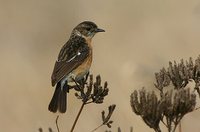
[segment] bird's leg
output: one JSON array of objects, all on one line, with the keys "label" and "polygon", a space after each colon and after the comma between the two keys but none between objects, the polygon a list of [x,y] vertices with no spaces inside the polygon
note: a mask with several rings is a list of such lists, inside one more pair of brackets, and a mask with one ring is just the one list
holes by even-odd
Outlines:
[{"label": "bird's leg", "polygon": [[76,81],[73,77],[72,80],[74,81],[75,85],[68,85],[69,89],[75,89],[76,91],[80,91],[80,87],[83,88],[84,88],[84,85],[87,84],[87,80],[89,76],[89,72],[88,72],[83,79],[82,79],[78,81]]},{"label": "bird's leg", "polygon": [[87,80],[89,76],[90,73],[88,72],[85,77],[84,79],[84,83],[87,84]]},{"label": "bird's leg", "polygon": [[77,91],[82,91],[83,93],[83,88],[85,88],[81,85],[80,84],[80,83],[73,78],[72,79],[76,85],[75,85],[74,89]]},{"label": "bird's leg", "polygon": [[77,86],[75,85],[68,85],[69,89],[76,89]]},{"label": "bird's leg", "polygon": [[67,89],[66,90],[68,93],[70,89],[72,89],[70,85],[69,86],[66,80],[63,87]]},{"label": "bird's leg", "polygon": [[83,79],[79,80],[78,83],[82,86],[84,87],[85,84],[87,84],[87,80],[89,75],[89,72],[88,72]]},{"label": "bird's leg", "polygon": [[85,83],[85,79],[84,78],[78,81],[76,82],[82,87],[84,87]]},{"label": "bird's leg", "polygon": [[67,92],[69,92],[69,90],[74,89],[77,91],[80,91],[77,85],[69,85],[66,80],[63,87],[67,88]]}]

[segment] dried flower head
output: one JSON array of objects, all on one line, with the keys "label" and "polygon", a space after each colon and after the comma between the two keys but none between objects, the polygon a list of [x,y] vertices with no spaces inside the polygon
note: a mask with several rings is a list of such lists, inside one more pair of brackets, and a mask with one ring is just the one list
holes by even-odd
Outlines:
[{"label": "dried flower head", "polygon": [[[193,62],[192,57],[187,61],[181,60],[180,63],[175,62],[169,62],[168,68],[162,68],[159,73],[155,73],[156,82],[155,86],[160,92],[160,100],[154,92],[148,92],[143,88],[139,91],[134,91],[131,95],[131,106],[134,113],[142,117],[143,121],[150,127],[154,129],[157,132],[161,131],[159,125],[160,121],[167,127],[169,132],[174,132],[177,126],[180,121],[184,116],[186,114],[195,110],[196,102],[196,95],[194,89],[191,93],[189,88],[185,88],[190,81],[195,81],[195,86],[194,88],[198,93],[200,97],[200,56]],[[173,86],[172,90],[164,92],[163,88],[170,86],[171,83]]]},{"label": "dried flower head", "polygon": [[169,76],[165,68],[161,69],[160,72],[156,73],[155,72],[155,76],[156,80],[155,87],[161,91],[164,89],[162,88],[169,86],[170,82],[171,81]]},{"label": "dried flower head", "polygon": [[[108,113],[106,117],[105,115],[105,111],[102,111],[101,115],[102,113],[102,124],[98,126],[98,127],[91,131],[92,132],[94,132],[99,128],[105,125],[109,128],[111,128],[111,126],[113,122],[114,121],[110,120],[111,117],[115,109],[116,105],[114,103],[112,106],[111,104],[108,108]],[[110,132],[112,131],[107,131],[106,129],[106,132]]]},{"label": "dried flower head", "polygon": [[166,124],[169,130],[175,130],[177,125],[178,125],[180,121],[183,117],[186,114],[193,111],[195,109],[196,103],[196,95],[194,93],[190,93],[190,89],[188,87],[187,89],[183,89],[177,90],[173,95],[173,91],[172,90],[167,92],[166,93],[163,97],[164,102],[165,100],[165,105],[163,113],[164,117],[165,115],[166,120]]},{"label": "dried flower head", "polygon": [[106,125],[110,128],[111,128],[111,124],[114,122],[111,120],[110,119],[115,109],[116,105],[114,103],[112,106],[111,104],[108,108],[108,113],[106,117],[105,115],[105,111],[102,111],[102,119],[103,123],[101,124]]},{"label": "dried flower head", "polygon": [[146,92],[146,91],[143,87],[139,92],[135,90],[131,95],[131,99],[130,100],[132,109],[134,113],[141,116],[143,120],[149,127],[154,129],[154,130],[159,132],[160,130],[159,123],[162,117],[162,113],[164,110],[164,104],[162,100],[158,100],[157,96],[156,95],[153,91],[151,92]]},{"label": "dried flower head", "polygon": [[156,80],[155,87],[158,89],[162,92],[163,92],[163,88],[169,86],[170,83],[172,83],[174,87],[174,89],[180,89],[186,87],[186,86],[189,82],[193,80],[195,83],[195,89],[199,94],[200,96],[200,89],[199,91],[200,81],[200,55],[195,61],[194,63],[191,57],[188,61],[184,61],[183,58],[178,64],[175,60],[174,63],[170,62],[169,61],[169,65],[167,69],[167,70],[164,68],[159,71],[161,72],[155,73],[155,76]]},{"label": "dried flower head", "polygon": [[[160,129],[159,124],[161,120],[168,128],[169,132],[171,132],[171,130],[175,130],[176,127],[185,114],[186,114],[194,110],[196,103],[196,96],[194,93],[190,93],[190,89],[180,89],[173,93],[173,90],[166,92],[159,100],[157,96],[154,92],[147,92],[143,87],[139,92],[135,90],[131,95],[131,106],[134,113],[142,117],[143,121],[151,128],[153,128],[156,132],[160,132]],[[163,120],[166,119],[166,122]]]},{"label": "dried flower head", "polygon": [[[109,90],[107,86],[108,86],[107,82],[106,81],[102,87],[101,82],[101,78],[99,74],[96,78],[96,80],[94,83],[93,79],[93,75],[90,75],[89,77],[89,81],[87,84],[87,76],[81,81],[79,82],[77,82],[74,80],[75,84],[76,82],[76,87],[75,85],[74,88],[77,92],[78,91],[75,95],[78,99],[82,99],[83,102],[87,104],[88,103],[94,103],[98,104],[103,103],[104,98],[108,95]],[[91,100],[90,102],[88,101]]]},{"label": "dried flower head", "polygon": [[[53,132],[52,128],[49,127],[48,130],[48,132]],[[41,128],[38,129],[39,132],[43,132],[43,129]]]}]

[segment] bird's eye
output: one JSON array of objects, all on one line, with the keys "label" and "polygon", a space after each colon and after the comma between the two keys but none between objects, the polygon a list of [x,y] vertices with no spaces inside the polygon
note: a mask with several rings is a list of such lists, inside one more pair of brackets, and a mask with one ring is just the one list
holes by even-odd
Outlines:
[{"label": "bird's eye", "polygon": [[92,29],[89,27],[87,27],[86,30],[89,31]]}]

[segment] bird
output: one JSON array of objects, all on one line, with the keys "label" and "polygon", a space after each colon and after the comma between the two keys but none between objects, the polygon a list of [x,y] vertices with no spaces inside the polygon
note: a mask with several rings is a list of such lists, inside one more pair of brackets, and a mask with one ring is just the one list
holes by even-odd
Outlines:
[{"label": "bird", "polygon": [[53,71],[51,77],[51,83],[53,87],[56,85],[54,93],[52,98],[49,104],[48,109],[50,112],[57,113],[55,112],[65,113],[67,109],[67,92],[69,92],[69,88],[67,84],[74,81],[78,81],[84,78],[85,75],[89,73],[89,70],[91,66],[92,60],[92,47],[91,42],[96,33],[102,32],[106,31],[98,27],[94,22],[90,21],[83,21],[75,27],[72,31],[68,41],[64,44],[60,51],[57,59],[55,63]]}]

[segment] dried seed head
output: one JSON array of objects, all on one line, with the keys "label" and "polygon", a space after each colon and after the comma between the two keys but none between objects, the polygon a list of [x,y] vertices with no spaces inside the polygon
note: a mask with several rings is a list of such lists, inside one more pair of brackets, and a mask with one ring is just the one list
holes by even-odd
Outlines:
[{"label": "dried seed head", "polygon": [[146,92],[146,91],[143,87],[142,90],[139,91],[139,98],[138,96],[138,92],[135,90],[131,95],[131,101],[130,99],[132,109],[136,114],[141,116],[143,120],[149,127],[158,130],[156,129],[160,129],[159,126],[160,119],[161,121],[163,107],[161,107],[163,103],[162,101],[158,101],[157,97],[154,92]]},{"label": "dried seed head", "polygon": [[114,103],[112,106],[111,104],[108,108],[108,113],[106,117],[105,115],[105,111],[102,111],[102,121],[103,123],[101,124],[106,125],[110,128],[111,128],[111,124],[114,122],[111,120],[110,119],[116,107],[116,106]]},{"label": "dried seed head", "polygon": [[[196,103],[196,96],[194,93],[190,93],[190,89],[181,89],[177,90],[173,95],[173,90],[171,90],[167,92],[159,99],[157,97],[155,93],[153,92],[147,92],[143,87],[139,92],[135,90],[131,95],[131,101],[130,99],[132,109],[134,113],[141,116],[144,122],[151,128],[158,130],[160,129],[159,126],[160,121],[163,120],[163,115],[165,116],[168,121],[167,123],[171,128],[171,124],[178,124],[184,115],[194,110]],[[139,93],[139,98],[138,96]]]},{"label": "dried seed head", "polygon": [[170,83],[172,83],[175,89],[178,89],[186,87],[187,84],[193,79],[196,84],[196,85],[195,89],[200,91],[199,89],[200,83],[200,56],[195,60],[195,64],[192,59],[190,57],[188,61],[184,61],[182,58],[178,64],[175,60],[173,63],[170,61],[167,70],[164,68],[161,69],[160,72],[155,73],[156,83],[155,82],[155,87],[161,91],[162,92],[163,92],[163,88],[169,86]]},{"label": "dried seed head", "polygon": [[[98,104],[103,103],[104,98],[108,95],[109,89],[107,87],[108,85],[106,81],[104,84],[104,86],[101,86],[101,78],[99,74],[96,78],[96,80],[94,83],[93,79],[93,75],[89,75],[88,74],[85,78],[78,82],[74,80],[76,85],[74,86],[73,87],[77,90],[75,91],[79,91],[74,95],[79,99],[83,99],[81,100],[85,103],[88,103],[89,100],[92,100],[93,103],[97,103]],[[90,82],[87,82],[88,77],[89,76],[89,81]],[[91,103],[90,101],[89,103]]]}]

